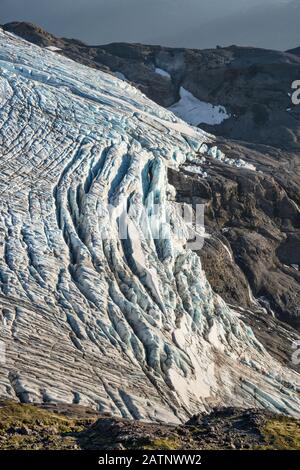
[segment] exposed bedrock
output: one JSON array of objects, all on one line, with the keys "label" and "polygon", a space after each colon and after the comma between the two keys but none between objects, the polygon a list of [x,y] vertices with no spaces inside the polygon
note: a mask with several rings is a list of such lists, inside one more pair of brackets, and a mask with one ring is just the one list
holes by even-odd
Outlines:
[{"label": "exposed bedrock", "polygon": [[271,153],[279,152],[271,148],[262,147],[255,150],[237,142],[221,141],[220,146],[232,156],[241,155],[256,166],[257,171],[236,168],[214,160],[208,160],[205,167],[209,175],[206,179],[192,173],[182,166],[180,172],[169,169],[169,180],[177,190],[177,200],[194,204],[201,203],[205,204],[205,221],[207,230],[210,236],[205,241],[204,247],[199,253],[206,273],[215,291],[230,303],[246,307],[256,302],[266,309],[269,313],[297,328],[300,326],[299,298],[300,294],[299,253],[300,230],[299,191],[299,165],[297,155],[281,152],[278,162]]}]

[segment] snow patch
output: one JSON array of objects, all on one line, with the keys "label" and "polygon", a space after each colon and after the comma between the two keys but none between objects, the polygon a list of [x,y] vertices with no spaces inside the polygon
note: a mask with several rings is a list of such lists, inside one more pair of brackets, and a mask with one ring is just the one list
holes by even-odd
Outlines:
[{"label": "snow patch", "polygon": [[171,79],[171,75],[166,71],[160,68],[155,68],[155,73],[160,75],[166,78],[167,78]]},{"label": "snow patch", "polygon": [[204,178],[207,178],[208,176],[207,172],[204,171],[201,167],[197,166],[188,165],[184,167],[185,171],[189,171],[187,172],[194,173],[200,175]]},{"label": "snow patch", "polygon": [[180,89],[180,100],[168,109],[187,122],[192,125],[197,126],[201,124],[218,125],[230,117],[226,110],[224,106],[215,106],[209,103],[201,101],[188,91],[182,87]]},{"label": "snow patch", "polygon": [[47,46],[44,48],[52,52],[56,52],[61,51],[61,48],[60,48],[53,46]]},{"label": "snow patch", "polygon": [[121,72],[117,71],[118,72],[114,72],[114,75],[119,79],[124,81],[128,81],[128,80],[125,75]]},{"label": "snow patch", "polygon": [[234,261],[232,253],[226,244],[220,240],[220,242],[228,254],[231,262],[233,262]]},{"label": "snow patch", "polygon": [[247,169],[252,171],[256,171],[256,167],[253,164],[246,162],[242,159],[241,158],[237,159],[230,158],[225,155],[217,146],[213,146],[208,150],[207,155],[226,164],[240,168]]}]

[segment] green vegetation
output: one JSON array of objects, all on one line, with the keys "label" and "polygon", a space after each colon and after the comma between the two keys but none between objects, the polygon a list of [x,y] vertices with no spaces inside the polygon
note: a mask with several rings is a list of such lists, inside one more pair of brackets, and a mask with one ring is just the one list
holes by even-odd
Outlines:
[{"label": "green vegetation", "polygon": [[6,401],[0,404],[0,449],[48,449],[73,448],[77,448],[77,442],[76,438],[79,433],[84,430],[89,423],[89,420],[82,420],[74,418],[70,418],[63,415],[51,412],[29,404],[21,404],[11,401]]},{"label": "green vegetation", "polygon": [[84,428],[83,424],[74,419],[69,418],[37,407],[33,405],[26,404],[26,405],[17,403],[12,401],[6,401],[0,408],[0,435],[4,432],[13,427],[32,426],[37,429],[44,428],[45,426],[50,427],[55,427],[55,431],[64,433],[69,432],[78,432]]},{"label": "green vegetation", "polygon": [[[289,417],[266,414],[260,411],[253,410],[247,411],[236,410],[230,415],[220,412],[212,412],[211,421],[205,424],[173,426],[155,423],[135,422],[114,418],[104,415],[100,417],[94,410],[69,405],[53,407],[46,409],[42,406],[23,404],[8,400],[0,401],[0,449],[48,449],[52,450],[67,449],[120,450],[139,449],[143,450],[236,449],[278,450],[300,450],[300,421]],[[257,420],[252,420],[255,415]]]},{"label": "green vegetation", "polygon": [[271,450],[271,449],[278,450],[300,450],[300,424],[299,420],[283,416],[282,416],[271,419],[267,422],[263,429],[262,433],[264,437],[266,444],[262,449]]},{"label": "green vegetation", "polygon": [[161,438],[159,439],[155,439],[148,444],[143,446],[143,450],[176,450],[181,448],[180,442],[178,438]]}]

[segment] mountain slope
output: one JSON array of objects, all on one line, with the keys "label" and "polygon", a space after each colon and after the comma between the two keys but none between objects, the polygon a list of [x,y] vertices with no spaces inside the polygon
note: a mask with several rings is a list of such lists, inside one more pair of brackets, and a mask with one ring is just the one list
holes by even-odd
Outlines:
[{"label": "mountain slope", "polygon": [[[235,46],[204,50],[163,47],[120,43],[97,46],[89,46],[79,41],[54,37],[33,24],[15,22],[4,25],[4,29],[44,47],[55,47],[60,49],[58,53],[89,66],[113,73],[120,74],[158,104],[169,107],[180,100],[180,91],[182,87],[203,102],[225,107],[230,116],[219,125],[207,126],[207,130],[224,137],[282,148],[287,150],[298,151],[300,139],[300,107],[292,104],[290,95],[292,82],[300,78],[300,58],[296,54],[250,47],[239,47]],[[161,74],[160,69],[168,73]]]},{"label": "mountain slope", "polygon": [[[291,83],[300,76],[300,62],[294,51],[286,53],[249,47],[233,47],[204,50],[175,49],[137,44],[111,44],[104,46],[89,46],[79,41],[55,37],[35,25],[15,22],[5,25],[5,29],[44,47],[54,48],[57,54],[62,54],[91,67],[107,71],[131,82],[153,100],[173,110],[189,121],[220,136],[217,140],[228,156],[241,157],[256,167],[258,172],[249,174],[250,179],[235,168],[225,168],[219,159],[208,164],[216,166],[205,182],[197,170],[184,172],[184,178],[173,178],[179,196],[191,204],[197,199],[206,204],[205,225],[210,228],[211,240],[206,239],[200,255],[206,272],[214,290],[230,303],[246,308],[261,305],[267,317],[266,324],[274,316],[298,329],[299,325],[299,301],[300,295],[298,246],[300,242],[300,205],[299,112],[300,108],[291,104]],[[291,357],[291,341],[284,348]],[[220,104],[226,104],[225,110]]]},{"label": "mountain slope", "polygon": [[[192,414],[219,404],[247,407],[254,405],[296,415],[299,411],[298,385],[299,375],[283,366],[269,355],[234,309],[230,309],[211,289],[196,253],[186,248],[188,228],[180,216],[182,205],[174,200],[174,189],[167,181],[167,169],[176,169],[187,160],[197,159],[204,143],[211,144],[214,137],[189,126],[151,101],[130,85],[107,74],[92,70],[0,30],[0,52],[1,220],[0,295],[2,324],[1,339],[5,346],[5,361],[1,368],[0,395],[20,398],[22,402],[45,402],[60,401],[92,405],[100,410],[128,418],[173,421],[182,421]],[[143,210],[149,215],[157,214],[156,222],[160,227],[160,236],[156,236],[154,228],[144,221]],[[108,204],[123,202],[130,213],[110,212]],[[122,219],[127,227],[127,238],[119,237]]]}]

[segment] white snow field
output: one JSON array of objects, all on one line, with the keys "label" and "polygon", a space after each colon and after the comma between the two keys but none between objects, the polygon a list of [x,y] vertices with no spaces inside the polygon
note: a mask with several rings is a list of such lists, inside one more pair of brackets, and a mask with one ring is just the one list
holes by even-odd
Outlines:
[{"label": "white snow field", "polygon": [[171,75],[169,74],[170,73],[160,68],[155,68],[155,72],[160,75],[166,78],[171,79]]},{"label": "white snow field", "polygon": [[209,103],[200,100],[187,90],[181,86],[180,91],[180,100],[176,103],[169,107],[169,110],[188,123],[195,126],[205,123],[211,125],[217,125],[222,123],[222,122],[230,117],[226,110],[223,106],[215,106]]},{"label": "white snow field", "polygon": [[[184,248],[186,239],[176,240],[171,229],[181,224],[182,234],[187,234],[187,229],[179,217],[173,189],[167,182],[167,166],[177,167],[186,160],[191,160],[204,141],[210,143],[212,139],[199,129],[193,128],[149,100],[129,84],[110,75],[85,67],[54,53],[30,44],[0,29],[0,337],[5,346],[5,362],[0,369],[0,395],[19,399],[26,402],[67,402],[93,406],[101,411],[128,418],[181,422],[192,414],[216,405],[256,406],[299,416],[299,375],[283,367],[270,356],[234,312],[211,290],[197,254]],[[156,241],[141,216],[143,208],[151,215],[156,205],[160,218],[167,214],[172,219],[169,234]],[[107,205],[122,197],[130,209],[128,239],[118,239],[119,218],[109,219]]]}]

